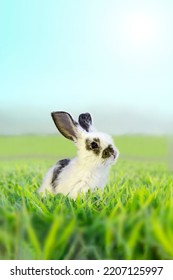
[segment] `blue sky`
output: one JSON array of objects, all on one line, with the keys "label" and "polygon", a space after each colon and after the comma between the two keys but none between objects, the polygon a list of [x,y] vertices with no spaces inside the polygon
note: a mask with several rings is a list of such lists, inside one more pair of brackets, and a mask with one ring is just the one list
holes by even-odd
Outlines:
[{"label": "blue sky", "polygon": [[115,0],[82,0],[51,1],[35,0],[0,1],[0,134],[41,133],[52,133],[57,132],[50,117],[50,111],[60,110],[69,111],[76,119],[80,112],[88,111],[92,113],[96,126],[100,129],[105,131],[119,134],[130,133],[172,133],[173,124],[173,1],[169,0],[162,1],[150,0],[143,1]]}]

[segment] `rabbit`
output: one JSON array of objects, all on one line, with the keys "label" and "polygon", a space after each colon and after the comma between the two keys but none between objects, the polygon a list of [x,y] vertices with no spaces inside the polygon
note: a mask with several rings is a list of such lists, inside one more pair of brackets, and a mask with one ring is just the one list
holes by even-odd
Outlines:
[{"label": "rabbit", "polygon": [[77,148],[77,156],[72,159],[63,159],[58,161],[47,173],[39,190],[40,193],[45,193],[46,190],[54,194],[60,193],[73,199],[77,198],[78,194],[85,194],[89,189],[94,190],[97,188],[103,189],[107,181],[109,170],[111,166],[117,159],[119,155],[119,151],[114,145],[112,138],[108,135],[101,132],[97,132],[92,123],[92,118],[90,113],[83,113],[79,115],[78,122],[75,121],[69,113],[63,111],[51,112],[54,123],[61,134],[68,139],[74,142]]}]

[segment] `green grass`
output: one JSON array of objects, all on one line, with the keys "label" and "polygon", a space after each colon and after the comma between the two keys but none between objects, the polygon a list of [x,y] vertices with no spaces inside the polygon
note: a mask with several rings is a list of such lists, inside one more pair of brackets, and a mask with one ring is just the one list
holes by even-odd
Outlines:
[{"label": "green grass", "polygon": [[69,141],[53,136],[37,137],[31,136],[23,137],[0,137],[0,246],[0,259],[173,259],[173,176],[167,161],[168,149],[166,137],[134,136],[115,137],[115,141],[120,151],[121,155],[117,163],[111,170],[109,182],[102,193],[99,189],[94,193],[90,192],[84,197],[78,197],[76,201],[70,199],[62,195],[41,197],[37,194],[37,190],[46,171],[59,158],[65,156],[71,156],[75,154],[75,149]]}]

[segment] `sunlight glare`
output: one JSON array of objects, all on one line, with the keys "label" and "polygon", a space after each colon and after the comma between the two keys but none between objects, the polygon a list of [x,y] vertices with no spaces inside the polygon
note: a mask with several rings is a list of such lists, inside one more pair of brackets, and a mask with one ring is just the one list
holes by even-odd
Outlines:
[{"label": "sunlight glare", "polygon": [[142,47],[151,46],[154,42],[156,40],[157,28],[157,22],[154,16],[150,16],[149,14],[139,13],[140,14],[136,13],[137,14],[129,14],[126,19],[124,23],[123,29],[124,34],[129,42],[134,47]]},{"label": "sunlight glare", "polygon": [[[143,63],[143,61],[145,65],[146,58],[153,60],[153,54],[160,42],[161,30],[161,23],[156,13],[153,11],[137,9],[133,10],[122,9],[118,11],[112,10],[107,11],[106,23],[104,27],[104,44],[109,50],[112,55],[115,53],[119,53],[119,57],[123,57],[124,60],[131,60],[136,57],[136,61]],[[138,59],[140,56],[140,61]]]}]

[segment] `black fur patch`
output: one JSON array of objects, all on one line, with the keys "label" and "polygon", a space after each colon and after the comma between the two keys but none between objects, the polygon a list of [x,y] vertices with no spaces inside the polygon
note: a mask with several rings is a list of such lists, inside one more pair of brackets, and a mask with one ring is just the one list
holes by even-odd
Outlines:
[{"label": "black fur patch", "polygon": [[103,150],[102,155],[103,160],[104,159],[108,158],[112,155],[116,153],[115,152],[112,146],[110,145],[105,149]]},{"label": "black fur patch", "polygon": [[86,145],[86,150],[91,151],[91,150],[95,153],[93,154],[99,155],[101,150],[100,143],[100,142],[99,138],[96,138],[92,139],[92,140],[87,138],[85,143]]},{"label": "black fur patch", "polygon": [[80,114],[78,120],[79,123],[82,128],[88,132],[89,132],[89,129],[92,124],[92,119],[90,114],[88,113],[82,113],[84,114]]},{"label": "black fur patch", "polygon": [[61,160],[57,162],[55,167],[53,171],[53,174],[51,183],[54,188],[56,187],[55,181],[56,181],[63,168],[67,166],[69,164],[70,160],[71,159],[65,159]]}]

